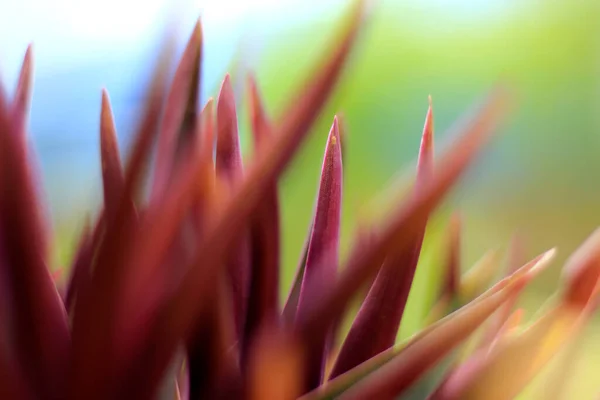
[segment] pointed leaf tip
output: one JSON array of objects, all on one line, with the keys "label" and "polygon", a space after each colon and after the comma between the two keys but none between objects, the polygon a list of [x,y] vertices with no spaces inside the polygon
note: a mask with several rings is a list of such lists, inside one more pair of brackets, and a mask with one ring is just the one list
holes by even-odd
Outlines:
[{"label": "pointed leaf tip", "polygon": [[16,125],[15,130],[20,137],[24,137],[26,133],[27,120],[32,98],[33,82],[33,45],[29,44],[26,50],[21,67],[14,97],[12,113],[13,123]]},{"label": "pointed leaf tip", "polygon": [[420,333],[401,349],[394,358],[354,386],[340,397],[346,400],[351,399],[391,399],[399,397],[418,379],[427,371],[435,365],[450,351],[469,337],[500,305],[504,303],[510,294],[510,288],[505,288],[467,305]]},{"label": "pointed leaf tip", "polygon": [[214,149],[214,110],[214,97],[209,97],[206,102],[201,112],[202,128],[202,140],[207,141],[207,145],[211,148],[211,156]]},{"label": "pointed leaf tip", "polygon": [[259,148],[264,145],[264,141],[269,134],[268,130],[270,129],[270,122],[267,117],[262,98],[261,98],[255,76],[249,73],[247,78],[249,102],[249,110],[250,116],[255,150],[254,148],[255,153],[260,152]]},{"label": "pointed leaf tip", "polygon": [[102,89],[102,96],[100,126],[100,139],[104,203],[108,218],[112,218],[117,211],[123,190],[124,184],[124,179],[118,146],[116,130],[108,93],[106,89]]},{"label": "pointed leaf tip", "polygon": [[222,82],[217,99],[217,113],[220,109],[222,114],[230,117],[232,116],[232,112],[235,111],[235,100],[233,88],[231,81],[230,74],[226,73]]},{"label": "pointed leaf tip", "polygon": [[340,144],[341,151],[344,162],[347,162],[347,149],[348,145],[347,143],[348,131],[345,118],[343,114],[337,114],[336,117],[338,121],[338,138],[341,143]]},{"label": "pointed leaf tip", "polygon": [[[365,299],[340,351],[332,370],[331,376],[335,377],[357,366],[393,345],[399,328],[417,267],[426,226],[427,219],[419,224],[421,229],[415,232],[411,244],[401,251],[390,250]],[[422,187],[431,176],[433,151],[432,140],[432,117],[430,108],[426,117],[419,157],[419,161],[415,194],[418,194]]]},{"label": "pointed leaf tip", "polygon": [[522,266],[517,269],[511,274],[494,285],[484,293],[491,293],[500,289],[506,286],[515,285],[523,287],[528,283],[548,266],[554,258],[556,254],[556,248],[552,248],[540,254]]},{"label": "pointed leaf tip", "polygon": [[[339,123],[337,115],[334,118],[333,122],[328,139],[328,146],[335,146],[336,150],[341,148],[341,139],[340,134]],[[341,162],[341,153],[335,156],[335,162]]]},{"label": "pointed leaf tip", "polygon": [[[504,280],[495,285],[477,298],[418,334],[405,345],[392,360],[360,382],[343,395],[342,399],[395,398],[401,394],[424,373],[431,368],[453,348],[465,340],[495,311],[508,300],[525,284],[529,281],[534,273],[544,267],[555,253],[551,250],[538,256]],[[479,397],[452,397],[452,399],[461,398],[481,398]]]},{"label": "pointed leaf tip", "polygon": [[[339,249],[343,170],[342,165],[341,142],[338,138],[339,134],[338,120],[334,117],[326,145],[316,206],[306,260],[305,268],[298,306],[299,313],[311,301],[307,288],[310,282],[315,279],[325,282],[334,283],[338,265]],[[325,339],[312,344],[309,352],[307,364],[307,391],[319,386],[324,376],[324,360],[329,346]],[[332,325],[327,329],[333,329]]]},{"label": "pointed leaf tip", "polygon": [[480,152],[492,135],[505,112],[508,99],[502,88],[495,88],[485,99],[482,106],[478,107],[476,114],[468,113],[469,118],[456,125],[462,133],[451,147],[440,158],[440,168],[436,168],[435,174],[410,198],[388,220],[378,237],[367,246],[361,246],[349,258],[349,264],[345,267],[336,283],[333,287],[326,287],[318,282],[314,282],[313,292],[315,300],[309,312],[297,316],[301,331],[308,341],[313,337],[323,333],[323,321],[328,321],[343,312],[350,299],[366,280],[373,275],[384,260],[389,249],[393,246],[407,248],[415,234],[422,229],[421,225],[466,168]]},{"label": "pointed leaf tip", "polygon": [[216,163],[217,173],[223,175],[229,179],[239,177],[242,170],[242,160],[238,133],[237,118],[237,114],[234,94],[229,75],[230,74],[226,74],[220,90],[217,102],[217,161]]},{"label": "pointed leaf tip", "polygon": [[195,42],[200,44],[202,42],[203,38],[203,29],[202,25],[201,18],[198,18],[193,31],[193,38]]},{"label": "pointed leaf tip", "polygon": [[[237,122],[237,114],[234,94],[229,74],[226,74],[220,90],[217,102],[217,137],[216,160],[216,172],[218,177],[223,179],[229,185],[236,185],[242,176],[243,170],[243,163],[241,153]],[[250,232],[245,228],[245,234],[238,242],[236,247],[232,248],[227,262],[230,283],[232,288],[233,304],[237,332],[240,337],[243,335],[247,312],[251,281],[251,273]]]},{"label": "pointed leaf tip", "polygon": [[433,110],[431,96],[429,96],[429,104],[424,125],[419,153],[418,170],[418,174],[431,174],[433,167],[434,139],[433,116]]},{"label": "pointed leaf tip", "polygon": [[218,214],[195,252],[193,265],[187,273],[175,295],[166,308],[165,315],[172,313],[167,319],[170,329],[166,332],[161,332],[161,349],[154,350],[157,368],[165,369],[170,356],[179,343],[181,337],[187,337],[194,328],[194,323],[206,299],[207,290],[226,258],[229,248],[240,237],[242,229],[260,205],[265,195],[273,189],[279,176],[303,141],[318,113],[329,96],[351,50],[360,27],[355,18],[354,23],[345,32],[344,39],[336,45],[334,52],[328,52],[325,67],[318,69],[318,74],[309,79],[302,92],[294,98],[297,104],[289,108],[290,112],[284,114],[286,118],[274,127],[272,139],[248,169],[246,177],[223,207],[223,211]]},{"label": "pointed leaf tip", "polygon": [[[574,307],[567,293],[567,301],[558,303],[525,329],[513,335],[503,335],[494,343],[491,351],[475,354],[470,362],[477,367],[466,370],[463,365],[449,381],[444,383],[431,399],[439,400],[487,398],[494,399],[511,399],[518,395],[568,341],[574,339],[590,316],[594,305],[588,302],[582,307]],[[535,259],[512,274],[514,286],[517,292],[528,282],[533,274],[538,273],[555,253],[551,250]],[[509,329],[514,321],[504,323],[504,328]]]},{"label": "pointed leaf tip", "polygon": [[196,116],[199,99],[202,63],[202,34],[200,22],[198,21],[195,28],[190,37],[178,64],[169,90],[159,131],[152,189],[152,199],[159,197],[168,183],[174,167],[178,166],[178,152],[181,141],[196,131],[195,127],[197,120]]},{"label": "pointed leaf tip", "polygon": [[31,74],[33,66],[33,43],[30,43],[27,47],[24,56],[21,69],[21,76],[23,76],[29,78]]},{"label": "pointed leaf tip", "polygon": [[206,102],[203,108],[203,113],[205,112],[209,113],[208,115],[212,114],[212,113],[214,106],[214,99],[213,97],[209,97]]},{"label": "pointed leaf tip", "polygon": [[[14,354],[25,362],[24,368],[26,373],[34,379],[36,388],[51,397],[61,397],[66,383],[64,377],[69,348],[69,330],[64,306],[47,267],[48,247],[48,229],[46,216],[39,198],[37,177],[33,168],[34,161],[30,156],[26,142],[23,138],[25,115],[25,107],[17,104],[11,111],[2,92],[0,96],[0,140],[2,144],[0,151],[0,181],[2,185],[0,211],[0,229],[4,234],[2,238],[3,266],[9,269],[8,277],[12,298],[11,306],[14,311]],[[46,327],[53,327],[50,331]]]},{"label": "pointed leaf tip", "polygon": [[159,50],[158,62],[153,72],[137,131],[134,137],[128,162],[124,172],[124,186],[116,216],[106,230],[111,232],[103,237],[95,257],[94,278],[88,288],[82,292],[83,296],[75,302],[72,326],[72,352],[70,373],[71,393],[74,398],[80,398],[97,391],[100,398],[105,388],[98,385],[106,375],[100,377],[97,369],[91,372],[90,365],[102,365],[110,355],[105,350],[111,339],[106,337],[100,327],[114,326],[115,318],[115,310],[110,303],[105,301],[106,295],[124,282],[125,268],[121,268],[123,259],[121,249],[131,243],[134,222],[137,218],[131,199],[137,197],[141,187],[146,165],[151,153],[160,118],[165,92],[165,81],[174,41],[168,41]]}]

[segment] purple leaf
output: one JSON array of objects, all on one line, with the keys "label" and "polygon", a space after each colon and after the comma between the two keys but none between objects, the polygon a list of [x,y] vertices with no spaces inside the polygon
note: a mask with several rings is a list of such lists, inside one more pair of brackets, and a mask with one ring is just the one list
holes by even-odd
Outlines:
[{"label": "purple leaf", "polygon": [[170,359],[180,341],[189,339],[198,316],[207,303],[209,290],[226,258],[227,252],[264,198],[273,187],[277,179],[305,137],[309,128],[329,96],[337,80],[358,33],[362,16],[362,8],[358,7],[353,14],[342,40],[329,55],[327,62],[309,82],[301,93],[294,97],[300,99],[281,123],[274,125],[272,139],[249,167],[244,179],[241,183],[217,210],[202,239],[199,244],[189,270],[168,305],[162,310],[162,316],[156,324],[149,343],[155,344],[146,350],[149,354],[150,361],[145,364],[147,381],[160,378],[167,367]]},{"label": "purple leaf", "polygon": [[477,328],[517,290],[523,286],[549,262],[555,252],[551,250],[537,257],[510,277],[500,282],[475,300],[432,326],[421,332],[413,339],[390,361],[358,383],[340,397],[345,400],[352,399],[394,399],[400,395],[425,372],[436,364],[456,346],[462,342]]},{"label": "purple leaf", "polygon": [[106,332],[114,332],[117,314],[118,290],[123,281],[126,269],[123,263],[125,251],[131,245],[132,237],[137,220],[132,200],[140,190],[145,166],[149,158],[159,119],[160,111],[164,96],[164,78],[173,43],[168,42],[161,50],[158,67],[154,74],[140,125],[125,172],[124,186],[115,217],[106,221],[105,233],[98,247],[94,263],[94,271],[92,279],[86,290],[79,291],[73,318],[73,357],[70,378],[71,389],[69,394],[71,399],[103,399],[114,395],[114,371],[116,354],[114,337]]},{"label": "purple leaf", "polygon": [[102,102],[100,124],[100,141],[104,198],[104,208],[109,219],[113,218],[117,211],[120,199],[123,191],[124,181],[123,174],[119,152],[115,126],[109,99],[108,92],[104,89],[102,92]]},{"label": "purple leaf", "polygon": [[229,380],[239,373],[236,356],[233,345],[235,340],[234,321],[231,313],[230,292],[224,276],[222,275],[212,305],[199,319],[193,341],[188,348],[189,391],[191,399],[216,398],[224,391],[229,390],[224,385],[233,383]]},{"label": "purple leaf", "polygon": [[[276,184],[269,189],[266,189],[264,198],[257,207],[254,216],[250,218],[251,250],[251,276],[247,315],[244,336],[242,343],[242,366],[244,366],[249,345],[258,328],[262,325],[274,323],[277,319],[279,306],[279,270],[280,242],[279,204]],[[252,130],[254,142],[255,157],[260,157],[261,153],[272,137],[271,124],[265,111],[255,82],[251,76],[249,80],[250,108]]]},{"label": "purple leaf", "polygon": [[34,388],[41,394],[56,397],[64,396],[65,385],[66,365],[70,349],[66,311],[47,266],[48,258],[48,228],[38,196],[30,154],[22,135],[16,130],[25,128],[12,123],[5,98],[0,101],[0,138],[2,142],[0,158],[0,182],[3,188],[0,197],[0,228],[4,242],[2,247],[5,252],[5,265],[14,305],[16,352],[23,363],[24,374],[30,379]]},{"label": "purple leaf", "polygon": [[[325,151],[316,206],[313,219],[311,234],[308,246],[302,284],[298,301],[298,313],[302,313],[309,299],[305,297],[311,295],[307,290],[308,282],[313,279],[319,279],[330,284],[335,282],[339,260],[340,220],[341,216],[343,175],[342,158],[338,121],[336,116],[330,131]],[[306,391],[311,390],[319,386],[323,379],[326,358],[328,350],[326,340],[313,343],[307,355]],[[330,336],[333,325],[328,327]]]},{"label": "purple leaf", "polygon": [[493,91],[477,114],[461,128],[462,134],[443,156],[432,178],[425,183],[407,202],[388,218],[388,224],[379,232],[375,233],[375,238],[367,244],[358,243],[349,257],[348,265],[343,270],[336,284],[332,287],[317,280],[313,281],[309,298],[313,299],[311,305],[303,315],[297,315],[298,326],[307,342],[318,340],[326,334],[328,322],[341,314],[352,297],[365,281],[376,272],[393,247],[399,252],[413,244],[414,235],[422,229],[425,220],[487,141],[503,113],[507,100],[504,91],[498,89]]},{"label": "purple leaf", "polygon": [[[243,175],[243,169],[237,123],[237,115],[234,96],[229,75],[226,75],[221,87],[217,103],[217,125],[216,170],[217,178],[232,188],[239,183]],[[247,230],[237,241],[235,247],[231,249],[227,261],[227,267],[232,297],[236,336],[241,338],[244,330],[250,287],[251,272],[250,267],[250,238]]]},{"label": "purple leaf", "polygon": [[21,68],[19,77],[12,106],[12,123],[15,124],[15,131],[21,138],[25,139],[27,128],[27,120],[31,104],[33,84],[33,49],[31,43],[27,48]]},{"label": "purple leaf", "polygon": [[[332,370],[331,377],[334,378],[378,354],[393,345],[400,325],[418,262],[421,247],[425,232],[426,219],[412,239],[412,243],[401,252],[393,252],[387,257],[359,311],[345,340]],[[420,189],[432,173],[433,155],[433,119],[431,103],[427,113],[423,131],[418,165],[416,191]]]},{"label": "purple leaf", "polygon": [[186,121],[196,122],[196,109],[199,101],[202,51],[203,35],[200,19],[196,24],[179,63],[169,91],[159,133],[152,191],[152,199],[161,196],[172,174],[181,131],[187,128],[185,125]]},{"label": "purple leaf", "polygon": [[19,400],[33,400],[40,397],[42,395],[33,395],[31,388],[30,383],[26,381],[18,364],[9,359],[9,352],[4,349],[6,343],[1,343],[0,348],[0,398],[4,399]]}]

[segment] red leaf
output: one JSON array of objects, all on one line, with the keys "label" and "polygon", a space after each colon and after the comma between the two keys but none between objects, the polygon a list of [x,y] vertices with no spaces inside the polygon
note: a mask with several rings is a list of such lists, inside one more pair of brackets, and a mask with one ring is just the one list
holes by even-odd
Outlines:
[{"label": "red leaf", "polygon": [[[33,400],[42,396],[32,393],[32,388],[22,374],[20,366],[10,360],[8,352],[7,353],[3,348],[0,355],[0,398],[4,399],[19,400]],[[5,347],[5,343],[1,343],[1,347]]]},{"label": "red leaf", "polygon": [[163,118],[161,123],[157,146],[157,150],[152,191],[152,199],[160,196],[168,183],[175,163],[175,157],[181,132],[185,127],[186,120],[191,120],[192,124],[196,122],[196,111],[200,89],[203,34],[200,19],[196,24],[179,63],[168,94]]},{"label": "red leaf", "polygon": [[115,217],[106,221],[105,233],[96,253],[93,278],[86,290],[79,291],[73,318],[73,357],[70,381],[71,385],[70,399],[103,399],[112,396],[114,388],[114,363],[117,356],[114,337],[106,332],[114,332],[119,298],[117,294],[123,282],[126,270],[124,256],[131,243],[137,217],[131,200],[140,189],[145,165],[149,158],[160,115],[160,111],[164,96],[164,79],[172,43],[168,42],[161,50],[158,67],[154,74],[146,105],[125,173],[124,186]]},{"label": "red leaf", "polygon": [[489,97],[477,114],[461,129],[463,133],[443,156],[432,178],[425,183],[407,202],[388,218],[388,224],[366,245],[357,244],[349,257],[348,265],[343,270],[337,284],[331,287],[317,281],[313,282],[311,293],[312,303],[305,313],[297,318],[302,334],[307,341],[317,340],[325,334],[327,323],[342,313],[351,298],[365,281],[376,272],[392,248],[402,251],[413,245],[414,235],[421,230],[427,217],[477,154],[489,138],[504,111],[506,99],[503,90],[495,90]]},{"label": "red leaf", "polygon": [[148,364],[147,379],[152,380],[161,376],[179,342],[188,338],[201,311],[206,306],[208,289],[213,283],[219,269],[226,257],[228,250],[265,197],[275,184],[277,179],[306,135],[309,128],[331,92],[357,35],[362,12],[360,7],[353,15],[342,41],[330,55],[326,64],[310,82],[304,92],[294,98],[302,99],[291,112],[287,114],[283,122],[273,128],[273,141],[269,142],[262,153],[249,167],[245,178],[215,215],[196,251],[195,259],[172,300],[163,311],[162,317],[155,327],[154,337],[150,342],[157,344],[147,351],[152,353],[153,362]]},{"label": "red leaf", "polygon": [[27,48],[21,68],[19,77],[12,106],[12,123],[15,124],[15,133],[19,135],[20,138],[25,139],[27,128],[27,120],[31,104],[33,84],[33,49],[31,43]]},{"label": "red leaf", "polygon": [[[239,140],[234,94],[232,89],[229,75],[226,75],[221,87],[217,104],[217,128],[216,169],[217,177],[231,187],[237,185],[242,177],[243,173],[242,159]],[[236,336],[242,337],[246,318],[247,304],[249,296],[251,272],[250,268],[250,239],[248,230],[244,228],[245,232],[237,241],[235,247],[231,249],[227,261],[227,267],[233,302]]]},{"label": "red leaf", "polygon": [[533,260],[509,278],[499,283],[472,302],[420,333],[413,339],[390,361],[354,386],[340,398],[345,399],[394,399],[400,395],[425,372],[432,367],[454,348],[463,341],[517,290],[527,283],[537,272],[547,264],[554,254],[552,249]]},{"label": "red leaf", "polygon": [[66,361],[70,351],[69,334],[65,308],[47,267],[48,257],[48,227],[37,194],[37,189],[31,165],[30,154],[22,135],[15,130],[22,128],[11,122],[6,100],[0,100],[0,140],[2,144],[0,151],[0,182],[2,189],[0,195],[0,229],[3,234],[6,268],[14,303],[16,352],[23,363],[24,373],[29,377],[38,393],[57,398],[63,396],[65,388]]},{"label": "red leaf", "polygon": [[[331,374],[332,378],[344,373],[388,348],[394,344],[406,304],[417,266],[425,230],[426,220],[412,238],[412,243],[402,251],[389,254],[378,274],[359,311],[343,344]],[[430,103],[424,126],[418,165],[416,188],[417,192],[431,176],[433,163],[433,123],[432,108]]]},{"label": "red leaf", "polygon": [[221,276],[213,302],[205,314],[199,318],[193,342],[188,346],[189,395],[191,399],[212,398],[218,398],[219,395],[228,390],[224,385],[231,384],[235,376],[239,374],[236,355],[233,347],[235,340],[234,321],[232,317],[229,290],[225,283],[225,279]]},{"label": "red leaf", "polygon": [[[340,221],[341,216],[343,175],[341,143],[337,118],[335,118],[329,134],[324,157],[316,206],[313,219],[310,239],[307,252],[302,284],[298,302],[298,313],[302,313],[305,306],[310,302],[307,286],[311,279],[319,279],[330,284],[335,282],[339,259]],[[313,343],[308,351],[307,358],[306,391],[318,387],[323,380],[326,356],[329,349],[325,338],[323,340]],[[330,336],[333,325],[328,327]]]},{"label": "red leaf", "polygon": [[[276,184],[269,189],[266,189],[264,198],[260,203],[250,221],[251,237],[251,276],[247,315],[244,337],[242,343],[242,365],[245,365],[249,345],[259,327],[268,323],[273,323],[277,320],[279,305],[279,273],[280,241],[279,204]],[[255,157],[259,157],[264,146],[268,144],[268,140],[272,138],[271,125],[259,95],[257,85],[250,76],[249,80],[250,92],[250,110],[255,152]]]},{"label": "red leaf", "polygon": [[102,90],[102,101],[100,125],[100,141],[104,198],[104,208],[109,219],[112,219],[116,214],[123,190],[124,182],[123,174],[119,152],[115,126],[111,109],[109,96],[107,90]]}]

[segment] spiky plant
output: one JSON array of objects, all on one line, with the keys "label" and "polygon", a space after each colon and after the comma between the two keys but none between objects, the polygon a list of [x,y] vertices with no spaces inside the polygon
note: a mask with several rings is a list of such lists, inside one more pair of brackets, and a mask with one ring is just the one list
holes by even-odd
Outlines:
[{"label": "spiky plant", "polygon": [[[56,284],[48,269],[48,232],[38,195],[32,158],[26,143],[26,122],[31,93],[32,55],[27,51],[14,98],[0,97],[0,397],[4,399],[133,399],[171,398],[292,399],[388,399],[404,395],[414,384],[482,326],[482,339],[470,357],[453,360],[430,399],[502,399],[514,397],[551,357],[585,322],[594,307],[600,270],[600,234],[596,234],[573,257],[565,269],[565,287],[554,306],[526,330],[520,330],[512,308],[524,286],[552,259],[553,249],[514,269],[481,295],[476,290],[495,267],[495,259],[487,257],[469,277],[458,278],[458,223],[451,225],[447,283],[431,316],[432,324],[405,343],[394,345],[413,279],[428,217],[488,140],[505,108],[506,95],[498,88],[459,126],[457,140],[433,163],[433,117],[431,105],[426,117],[414,187],[405,201],[389,210],[383,223],[362,230],[344,262],[338,256],[345,126],[336,117],[327,138],[317,201],[310,230],[289,297],[282,306],[278,297],[280,258],[277,180],[303,141],[333,89],[362,26],[363,8],[360,2],[351,12],[342,37],[313,76],[305,81],[280,119],[272,119],[263,108],[256,82],[251,77],[248,87],[254,154],[243,170],[238,137],[235,103],[229,77],[224,80],[215,107],[211,99],[198,111],[202,37],[198,23],[184,52],[168,92],[165,88],[167,57],[160,58],[127,165],[122,169],[108,94],[103,91],[100,130],[104,204],[95,222],[83,231],[66,286]],[[371,285],[347,336],[338,344],[336,334],[350,301],[366,283]],[[148,195],[143,195],[144,173],[156,138],[157,145]]]}]

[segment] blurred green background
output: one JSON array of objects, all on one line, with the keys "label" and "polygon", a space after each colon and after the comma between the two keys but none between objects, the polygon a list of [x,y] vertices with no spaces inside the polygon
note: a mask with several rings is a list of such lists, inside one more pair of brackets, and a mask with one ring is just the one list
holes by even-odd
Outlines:
[{"label": "blurred green background", "polygon": [[[439,281],[448,213],[458,209],[464,220],[462,266],[465,271],[490,248],[505,249],[512,234],[518,232],[525,242],[528,258],[556,245],[560,254],[549,270],[528,291],[523,301],[529,317],[559,285],[560,269],[565,259],[600,222],[600,81],[600,2],[592,0],[450,0],[378,1],[340,85],[305,146],[284,177],[280,187],[284,228],[282,295],[287,292],[312,213],[326,135],[335,112],[343,115],[347,125],[343,222],[343,249],[349,246],[359,218],[385,212],[380,203],[371,201],[392,182],[401,187],[408,181],[414,168],[429,95],[433,98],[437,149],[452,140],[445,131],[498,81],[508,82],[515,90],[514,110],[489,148],[467,174],[430,223],[425,250],[400,334],[404,338],[418,330],[434,300]],[[41,160],[44,181],[57,234],[57,265],[66,265],[82,219],[97,207],[99,196],[99,170],[97,140],[100,86],[107,86],[112,95],[120,138],[125,149],[134,124],[146,71],[153,54],[151,29],[144,32],[142,19],[155,25],[164,20],[163,5],[155,0],[156,15],[140,13],[133,4],[112,17],[107,13],[91,41],[79,38],[75,28],[64,28],[58,41],[78,55],[77,62],[69,63],[70,52],[50,47],[58,43],[44,39],[44,29],[26,9],[15,4],[12,16],[27,15],[23,26],[4,26],[1,34],[4,80],[12,88],[26,41],[35,40],[38,62],[31,128],[33,140]],[[347,2],[335,0],[330,3],[264,0],[254,2],[186,2],[180,14],[182,44],[200,10],[206,33],[205,96],[214,95],[225,70],[229,68],[238,94],[243,145],[248,148],[248,125],[243,83],[248,70],[255,71],[269,111],[275,117],[292,98],[298,86],[333,43]],[[591,399],[600,391],[597,381],[600,327],[596,322],[589,327],[564,398]],[[543,384],[535,386],[523,398],[545,398]],[[68,18],[90,18],[91,11],[82,6]],[[133,21],[139,35],[128,35],[123,21]],[[25,29],[35,26],[38,33],[29,35]],[[113,32],[102,46],[103,32]],[[67,0],[63,1],[65,9],[74,6]]]}]

